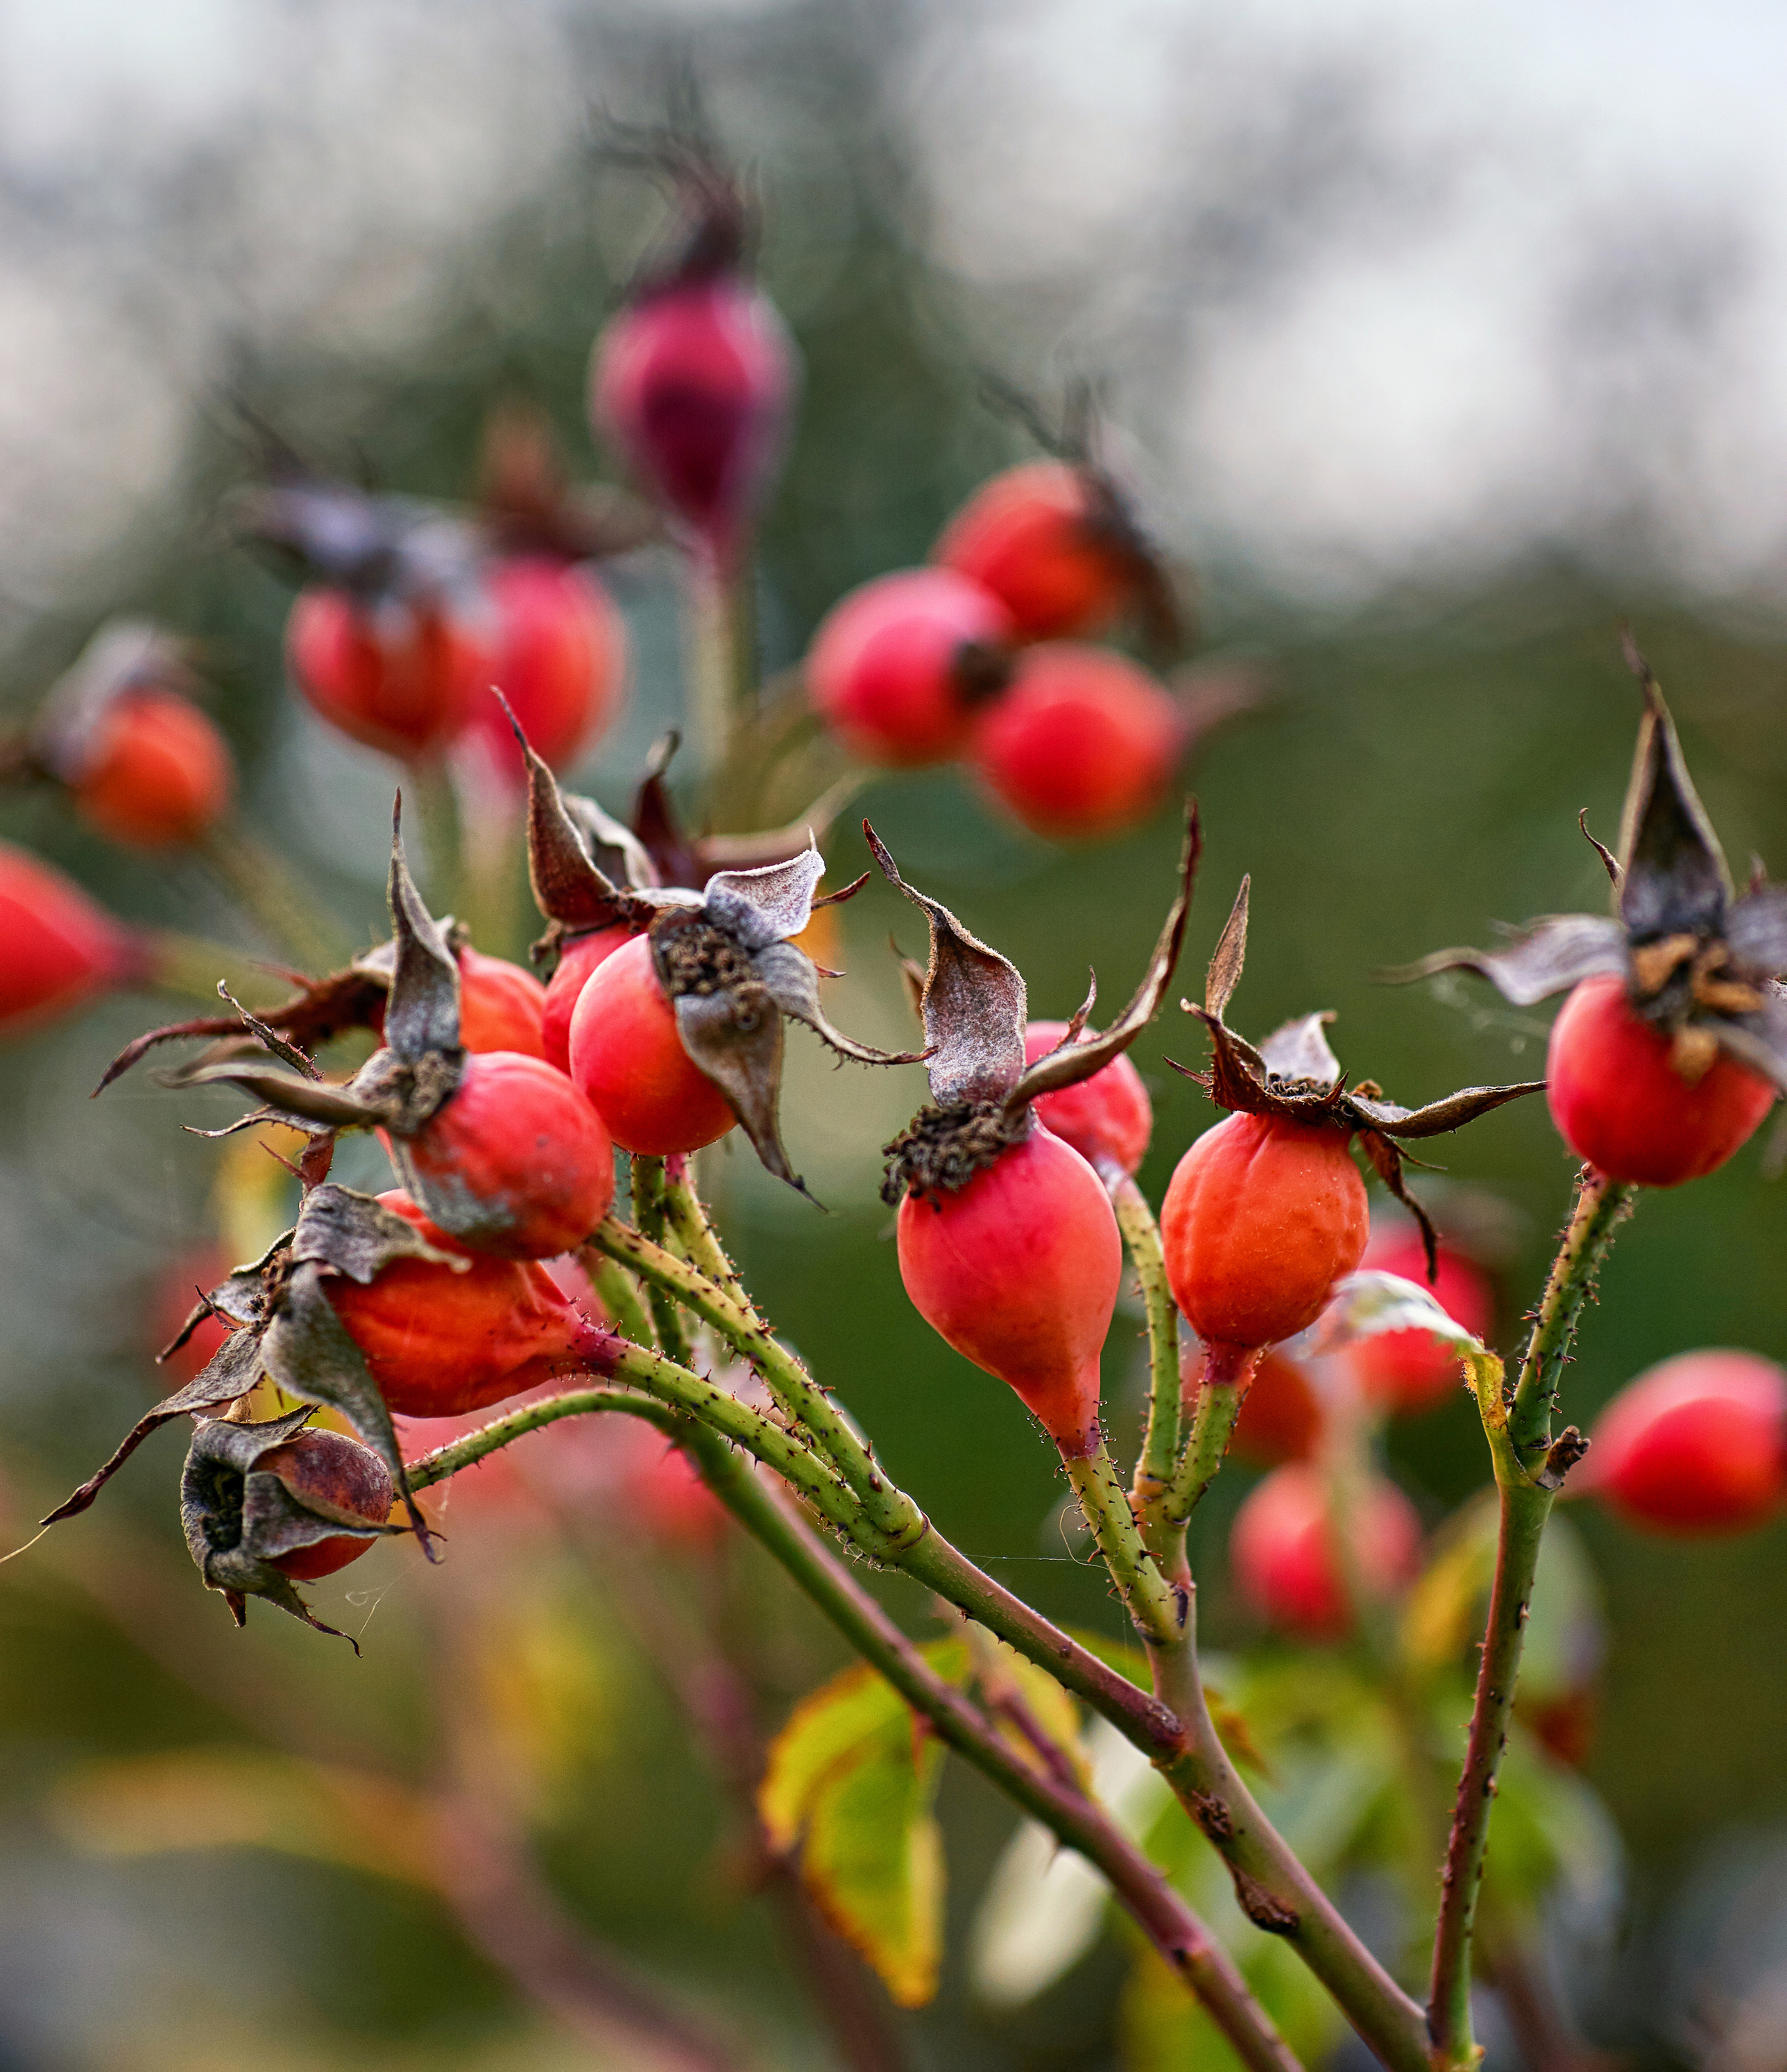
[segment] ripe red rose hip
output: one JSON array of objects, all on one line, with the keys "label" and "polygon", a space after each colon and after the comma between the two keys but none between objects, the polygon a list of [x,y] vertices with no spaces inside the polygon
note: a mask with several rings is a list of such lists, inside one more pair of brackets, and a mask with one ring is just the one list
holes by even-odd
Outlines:
[{"label": "ripe red rose hip", "polygon": [[[1296,1462],[1272,1470],[1251,1491],[1235,1515],[1229,1544],[1232,1570],[1243,1599],[1262,1620],[1308,1641],[1331,1641],[1345,1637],[1353,1626],[1326,1486],[1318,1471]],[[1359,1582],[1372,1598],[1386,1597],[1411,1577],[1418,1562],[1421,1537],[1419,1519],[1406,1496],[1392,1483],[1374,1476],[1363,1485],[1350,1526]]]},{"label": "ripe red rose hip", "polygon": [[[534,750],[554,769],[564,767],[602,737],[618,715],[626,690],[627,656],[624,622],[602,588],[581,569],[544,556],[516,556],[498,561],[486,573],[485,586],[495,623],[491,683],[500,690]],[[486,698],[474,702],[472,726],[486,750],[516,785],[525,782],[525,767],[510,723],[494,700]]]},{"label": "ripe red rose hip", "polygon": [[146,949],[59,870],[11,845],[0,841],[0,1035],[16,1034],[53,1019],[111,988],[147,976],[151,960]]},{"label": "ripe red rose hip", "polygon": [[1687,1536],[1736,1532],[1756,1525],[1778,1511],[1787,1493],[1787,1373],[1773,1362],[1743,1351],[1711,1350],[1685,1354],[1665,1361],[1629,1383],[1605,1406],[1593,1429],[1588,1455],[1571,1486],[1597,1494],[1628,1522],[1643,1529]]},{"label": "ripe red rose hip", "polygon": [[471,1263],[462,1270],[426,1260],[398,1259],[385,1265],[368,1285],[339,1275],[325,1283],[329,1300],[360,1350],[390,1411],[409,1417],[450,1416],[484,1408],[556,1378],[601,1364],[609,1335],[565,1294],[544,1265],[476,1252],[429,1222],[405,1192],[395,1190],[379,1196],[380,1202],[415,1224],[431,1246]]},{"label": "ripe red rose hip", "polygon": [[116,841],[148,848],[172,847],[195,843],[219,822],[228,808],[234,785],[233,759],[219,729],[196,705],[176,690],[148,687],[124,691],[110,701],[81,748],[67,779],[77,811],[96,831]]},{"label": "ripe red rose hip", "polygon": [[1777,1096],[1773,1084],[1723,1052],[1713,1056],[1696,1079],[1686,1079],[1672,1060],[1672,1040],[1633,1012],[1622,978],[1607,975],[1584,979],[1570,994],[1553,1026],[1547,1057],[1547,1101],[1559,1132],[1576,1154],[1615,1180],[1659,1187],[1676,1186],[1709,1174],[1727,1160],[1752,1135]]},{"label": "ripe red rose hip", "polygon": [[544,1026],[548,989],[530,972],[508,960],[485,955],[467,944],[456,952],[460,977],[460,1039],[466,1050],[478,1052],[503,1050],[545,1059]]},{"label": "ripe red rose hip", "polygon": [[462,731],[487,694],[496,656],[487,635],[470,618],[438,600],[387,598],[367,604],[342,588],[315,584],[301,593],[293,605],[286,630],[286,652],[293,682],[320,717],[355,742],[412,762],[438,753]]},{"label": "ripe red rose hip", "polygon": [[1115,834],[1144,820],[1165,797],[1186,736],[1185,714],[1161,684],[1139,666],[1111,651],[1065,641],[1037,647],[1021,655],[1011,684],[975,727],[972,758],[978,775],[992,795],[1028,828],[1053,839],[1090,839]]},{"label": "ripe red rose hip", "polygon": [[579,998],[590,976],[602,963],[637,934],[629,924],[618,923],[569,938],[564,944],[557,964],[546,985],[541,1026],[542,1054],[551,1064],[569,1075],[571,1068],[569,1047],[570,1027]]},{"label": "ripe red rose hip", "polygon": [[625,942],[600,962],[580,993],[569,1026],[569,1056],[571,1081],[602,1119],[616,1145],[634,1153],[659,1156],[693,1151],[725,1136],[736,1116],[720,1088],[690,1059],[680,1038],[674,1007],[655,974],[649,939],[641,935]]},{"label": "ripe red rose hip", "polygon": [[[1088,1079],[1039,1097],[1034,1106],[1040,1122],[1081,1153],[1108,1184],[1115,1176],[1135,1174],[1148,1150],[1152,1125],[1152,1104],[1139,1072],[1127,1054],[1118,1056]],[[1025,1038],[1025,1063],[1034,1063],[1058,1048],[1068,1036],[1070,1024],[1055,1021],[1030,1021]]]},{"label": "ripe red rose hip", "polygon": [[1058,460],[1041,460],[1009,468],[984,483],[952,519],[934,549],[934,560],[979,584],[1000,598],[1026,639],[1052,639],[1095,632],[1140,596],[1152,575],[1148,553],[1110,487],[1093,472]]},{"label": "ripe red rose hip", "polygon": [[1006,652],[1017,632],[1009,615],[989,591],[947,569],[900,571],[876,578],[848,594],[821,621],[808,653],[803,675],[811,702],[847,750],[864,762],[898,767],[917,767],[947,759],[965,749],[978,706],[1003,687],[1010,670]]},{"label": "ripe red rose hip", "polygon": [[[1352,1363],[1366,1400],[1393,1413],[1415,1414],[1460,1392],[1461,1371],[1452,1346],[1421,1330],[1381,1333],[1359,1340],[1349,1349]],[[1442,1244],[1436,1251],[1437,1276],[1429,1283],[1424,1248],[1419,1236],[1412,1233],[1379,1246],[1374,1242],[1366,1252],[1365,1266],[1427,1286],[1448,1314],[1481,1339],[1487,1337],[1493,1322],[1494,1305],[1489,1282],[1475,1263]]]},{"label": "ripe red rose hip", "polygon": [[1203,1133],[1180,1159],[1163,1202],[1161,1225],[1169,1281],[1179,1308],[1205,1342],[1254,1349],[1289,1338],[1313,1322],[1326,1303],[1334,1281],[1358,1267],[1369,1236],[1369,1202],[1345,1133],[1330,1126],[1304,1125],[1271,1116],[1237,1113]]}]

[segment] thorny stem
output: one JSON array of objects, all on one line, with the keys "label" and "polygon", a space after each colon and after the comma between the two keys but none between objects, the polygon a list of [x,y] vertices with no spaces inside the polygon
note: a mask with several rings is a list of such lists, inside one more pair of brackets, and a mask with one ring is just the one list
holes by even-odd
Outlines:
[{"label": "thorny stem", "polygon": [[1148,1414],[1144,1437],[1133,1481],[1133,1498],[1149,1549],[1157,1559],[1169,1558],[1175,1531],[1161,1508],[1173,1481],[1180,1449],[1181,1418],[1177,1310],[1167,1282],[1158,1226],[1148,1203],[1132,1176],[1124,1174],[1111,1189],[1112,1202],[1132,1266],[1140,1282],[1148,1324],[1151,1375]]},{"label": "thorny stem", "polygon": [[592,1286],[602,1303],[614,1330],[638,1344],[649,1345],[655,1341],[651,1319],[632,1281],[615,1261],[591,1246],[585,1246],[580,1253]]},{"label": "thorny stem", "polygon": [[[633,1211],[642,1239],[660,1248],[667,1228],[666,1182],[663,1160],[636,1154],[631,1161]],[[667,1356],[687,1367],[691,1360],[690,1341],[680,1314],[676,1293],[652,1280],[647,1281],[647,1291],[658,1341]],[[604,1251],[599,1229],[589,1240],[590,1249]]]},{"label": "thorny stem", "polygon": [[1181,1630],[1184,1606],[1165,1581],[1144,1540],[1127,1495],[1117,1478],[1107,1449],[1102,1443],[1091,1457],[1063,1460],[1066,1470],[1088,1524],[1134,1624],[1148,1640],[1169,1645]]},{"label": "thorny stem", "polygon": [[727,1255],[689,1177],[686,1160],[667,1161],[663,1205],[667,1219],[689,1263],[725,1293],[741,1313],[754,1323],[762,1322],[733,1264]]},{"label": "thorny stem", "polygon": [[1545,1526],[1567,1462],[1554,1471],[1547,1464],[1556,1386],[1598,1271],[1619,1224],[1630,1211],[1634,1190],[1585,1166],[1579,1178],[1575,1204],[1558,1249],[1511,1397],[1502,1389],[1499,1362],[1471,1362],[1480,1410],[1490,1448],[1501,1507],[1496,1562],[1475,1698],[1444,1868],[1428,2014],[1434,2065],[1447,2072],[1473,2066],[1477,2058],[1470,2018],[1472,1934],[1498,1774],[1515,1695],[1528,1612]]},{"label": "thorny stem", "polygon": [[[1220,1469],[1230,1442],[1239,1411],[1263,1354],[1263,1348],[1250,1349],[1215,1342],[1202,1349],[1201,1378],[1188,1441],[1175,1474],[1165,1509],[1166,1517],[1181,1523],[1188,1519]],[[1187,1382],[1199,1372],[1197,1350],[1187,1346]]]}]

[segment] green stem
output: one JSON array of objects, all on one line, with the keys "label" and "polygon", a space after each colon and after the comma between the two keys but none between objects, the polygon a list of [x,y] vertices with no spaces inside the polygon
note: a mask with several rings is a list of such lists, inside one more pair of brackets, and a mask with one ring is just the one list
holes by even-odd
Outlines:
[{"label": "green stem", "polygon": [[409,786],[421,825],[427,861],[429,903],[435,912],[458,911],[465,897],[463,840],[458,797],[450,767],[444,755],[436,754],[409,766]]},{"label": "green stem", "polygon": [[730,567],[720,567],[711,557],[698,554],[690,560],[688,601],[688,721],[702,776],[710,789],[731,748],[737,718],[754,701],[756,693],[755,639],[751,606],[750,557],[742,551]]},{"label": "green stem", "polygon": [[1229,1447],[1242,1404],[1265,1350],[1262,1348],[1245,1348],[1214,1341],[1203,1349],[1200,1383],[1189,1437],[1165,1507],[1165,1516],[1180,1523],[1188,1519],[1220,1469]]},{"label": "green stem", "polygon": [[760,1326],[762,1322],[717,1234],[693,1185],[686,1161],[667,1161],[663,1204],[667,1219],[689,1263],[718,1287],[746,1318]]},{"label": "green stem", "polygon": [[1103,1558],[1134,1624],[1148,1639],[1169,1644],[1177,1638],[1182,1627],[1184,1605],[1165,1580],[1143,1538],[1128,1498],[1116,1476],[1108,1451],[1102,1443],[1091,1457],[1064,1459],[1065,1469]]},{"label": "green stem", "polygon": [[1149,1548],[1157,1558],[1169,1557],[1176,1531],[1163,1507],[1171,1487],[1179,1453],[1181,1423],[1177,1309],[1167,1281],[1159,1228],[1149,1205],[1133,1178],[1125,1174],[1111,1189],[1113,1207],[1142,1292],[1148,1332],[1151,1377],[1148,1420],[1133,1482],[1133,1496]]},{"label": "green stem", "polygon": [[[664,1162],[661,1158],[634,1155],[631,1166],[633,1211],[640,1237],[655,1249],[661,1249],[667,1224]],[[686,1367],[691,1361],[690,1341],[680,1314],[676,1292],[665,1288],[656,1278],[646,1284],[657,1341],[668,1357]],[[600,1230],[589,1240],[589,1248],[607,1252],[619,1263],[628,1264],[602,1244]]]},{"label": "green stem", "polygon": [[671,1433],[685,1424],[668,1406],[622,1390],[591,1388],[570,1391],[534,1401],[406,1464],[411,1488],[421,1490],[446,1479],[524,1436],[566,1416],[616,1412],[638,1416]]},{"label": "green stem", "polygon": [[1441,1904],[1436,1928],[1428,2020],[1435,2066],[1452,2072],[1474,2066],[1479,2055],[1471,2025],[1472,1944],[1477,1896],[1486,1855],[1493,1804],[1517,1687],[1528,1612],[1545,1526],[1555,1494],[1576,1453],[1559,1441],[1559,1458],[1552,1465],[1551,1420],[1559,1374],[1569,1355],[1584,1305],[1619,1224],[1631,1211],[1634,1190],[1584,1166],[1572,1213],[1556,1254],[1511,1398],[1503,1392],[1499,1362],[1471,1363],[1499,1494],[1500,1515],[1495,1570],[1464,1766],[1457,1790],[1443,1875]]},{"label": "green stem", "polygon": [[651,1346],[655,1337],[651,1320],[632,1280],[615,1261],[587,1244],[580,1254],[591,1283],[614,1330],[639,1344]]}]

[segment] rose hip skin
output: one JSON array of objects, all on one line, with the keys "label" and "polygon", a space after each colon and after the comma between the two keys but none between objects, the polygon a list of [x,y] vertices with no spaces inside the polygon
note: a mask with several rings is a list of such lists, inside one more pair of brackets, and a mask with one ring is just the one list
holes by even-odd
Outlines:
[{"label": "rose hip skin", "polygon": [[176,846],[195,842],[220,820],[229,805],[234,783],[233,761],[224,738],[209,717],[187,697],[170,689],[146,689],[123,693],[110,703],[69,784],[76,808],[89,825],[112,841],[150,848]]},{"label": "rose hip skin", "polygon": [[977,693],[997,683],[1002,668],[999,654],[1017,635],[1010,615],[992,594],[947,569],[898,571],[865,583],[840,600],[820,623],[808,653],[803,675],[811,701],[848,751],[866,763],[896,767],[918,767],[947,759],[964,749],[973,723]]},{"label": "rose hip skin", "polygon": [[339,589],[313,585],[295,599],[286,627],[287,662],[295,686],[319,716],[353,741],[413,761],[438,751],[458,734],[487,696],[495,659],[489,645],[468,626],[439,606],[390,602],[369,608]]},{"label": "rose hip skin", "polygon": [[898,1208],[896,1236],[902,1281],[919,1314],[960,1354],[1013,1387],[1069,1458],[1087,1457],[1097,1446],[1100,1355],[1113,1315],[1123,1270],[1121,1240],[1106,1187],[1078,1153],[1039,1125],[955,1191],[930,1198],[907,1194]]},{"label": "rose hip skin", "polygon": [[682,1045],[673,1007],[655,973],[649,939],[642,935],[622,944],[605,959],[585,985],[571,1019],[569,1047],[571,1080],[602,1119],[615,1143],[631,1153],[655,1156],[690,1152],[717,1141],[733,1125],[734,1114],[716,1085],[691,1061]]},{"label": "rose hip skin", "polygon": [[589,977],[600,964],[634,937],[635,931],[625,923],[619,923],[572,938],[563,945],[557,965],[547,984],[541,1030],[542,1053],[550,1064],[569,1075],[570,1071],[569,1043],[570,1027],[576,1006]]},{"label": "rose hip skin", "polygon": [[391,1411],[413,1417],[446,1417],[479,1409],[601,1361],[606,1336],[564,1294],[544,1266],[474,1252],[430,1223],[405,1191],[393,1190],[380,1196],[380,1203],[414,1223],[431,1245],[472,1262],[464,1271],[424,1260],[400,1260],[385,1267],[368,1286],[336,1276],[324,1281],[329,1299],[359,1349]]},{"label": "rose hip skin", "polygon": [[1045,460],[1017,466],[993,477],[975,493],[948,524],[934,550],[933,560],[980,585],[1003,602],[1025,638],[1058,639],[1095,631],[1113,619],[1137,594],[1137,561],[1101,525],[1083,473],[1064,462]]},{"label": "rose hip skin", "polygon": [[59,870],[9,844],[0,842],[0,1035],[14,1035],[51,1020],[109,989],[147,974],[148,956],[126,931]]},{"label": "rose hip skin", "polygon": [[467,1054],[459,1084],[422,1128],[396,1147],[401,1170],[453,1198],[461,1212],[454,1218],[458,1237],[474,1248],[515,1260],[547,1259],[581,1244],[609,1209],[614,1190],[612,1146],[601,1117],[568,1079],[540,1058],[495,1050]]},{"label": "rose hip skin", "polygon": [[1686,1536],[1736,1533],[1759,1523],[1777,1511],[1787,1491],[1787,1373],[1772,1362],[1742,1351],[1704,1350],[1666,1359],[1626,1386],[1604,1408],[1593,1428],[1590,1451],[1571,1485],[1580,1493],[1596,1493],[1629,1523],[1641,1528]]},{"label": "rose hip skin", "polygon": [[1010,685],[975,727],[972,750],[975,769],[987,788],[1025,828],[1050,838],[1066,840],[1103,837],[1138,824],[1159,805],[1172,777],[1186,733],[1184,713],[1167,691],[1138,665],[1110,651],[1078,643],[1057,643],[1029,649],[1021,656]]},{"label": "rose hip skin", "polygon": [[461,981],[460,1042],[467,1050],[479,1052],[507,1051],[545,1059],[543,1030],[547,989],[533,975],[508,960],[487,956],[467,945],[456,953]]},{"label": "rose hip skin", "polygon": [[[1134,1174],[1146,1153],[1152,1135],[1152,1105],[1139,1072],[1128,1055],[1122,1054],[1087,1079],[1040,1097],[1035,1103],[1036,1115],[1044,1125],[1081,1153],[1107,1182],[1119,1174]],[[1025,1063],[1030,1064],[1058,1047],[1067,1033],[1068,1025],[1062,1021],[1029,1022],[1025,1030]]]},{"label": "rose hip skin", "polygon": [[1673,1186],[1702,1177],[1725,1162],[1753,1134],[1777,1096],[1772,1083],[1722,1052],[1699,1081],[1690,1083],[1670,1064],[1670,1039],[1646,1023],[1631,1008],[1621,978],[1608,975],[1584,979],[1570,993],[1552,1027],[1547,1056],[1547,1101],[1554,1122],[1572,1152],[1615,1180],[1658,1187]]},{"label": "rose hip skin", "polygon": [[[1350,1349],[1352,1363],[1367,1400],[1395,1414],[1417,1414],[1461,1391],[1461,1370],[1455,1349],[1423,1330],[1411,1330],[1379,1334],[1361,1340]],[[1418,1237],[1410,1236],[1383,1246],[1369,1247],[1363,1264],[1368,1268],[1391,1273],[1428,1288],[1447,1314],[1481,1339],[1487,1336],[1493,1322],[1494,1306],[1489,1284],[1475,1264],[1441,1244],[1438,1251],[1438,1279],[1428,1284],[1424,1250]]]},{"label": "rose hip skin", "polygon": [[1326,1304],[1333,1282],[1357,1268],[1369,1235],[1369,1208],[1364,1185],[1341,1131],[1236,1112],[1197,1138],[1179,1161],[1162,1205],[1161,1223],[1168,1279],[1178,1306],[1203,1340],[1248,1348],[1278,1342],[1308,1327]]},{"label": "rose hip skin", "polygon": [[[1295,1462],[1274,1470],[1255,1487],[1235,1515],[1230,1540],[1230,1566],[1243,1597],[1261,1619],[1312,1642],[1343,1638],[1354,1624],[1333,1541],[1326,1487],[1317,1470]],[[1361,1490],[1358,1512],[1351,1522],[1360,1583],[1373,1599],[1386,1597],[1412,1576],[1418,1562],[1421,1536],[1419,1519],[1409,1501],[1393,1483],[1374,1476]]]},{"label": "rose hip skin", "polygon": [[[491,684],[502,691],[533,748],[553,769],[563,768],[608,730],[623,703],[628,663],[625,630],[620,615],[598,584],[579,569],[543,556],[518,556],[499,561],[487,574],[486,586],[496,622]],[[493,761],[518,785],[525,783],[525,768],[510,724],[487,697],[473,705],[473,728]]]},{"label": "rose hip skin", "polygon": [[[313,1511],[375,1526],[386,1523],[396,1498],[389,1473],[371,1449],[328,1430],[308,1429],[257,1457],[253,1472],[274,1474],[299,1503]],[[374,1540],[344,1533],[273,1558],[269,1564],[297,1581],[314,1581],[343,1568],[371,1549]]]}]

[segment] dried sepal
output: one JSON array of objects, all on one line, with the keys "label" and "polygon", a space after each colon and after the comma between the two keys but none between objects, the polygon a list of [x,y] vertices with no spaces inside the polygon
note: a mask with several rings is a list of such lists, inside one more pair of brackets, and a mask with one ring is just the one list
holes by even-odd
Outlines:
[{"label": "dried sepal", "polygon": [[551,769],[535,751],[507,701],[496,691],[524,757],[528,782],[528,850],[530,883],[541,915],[565,934],[584,932],[622,922],[643,930],[654,911],[631,898],[632,887],[655,886],[660,881],[649,854],[635,836],[591,803],[565,795]]},{"label": "dried sepal", "polygon": [[412,1064],[429,1053],[460,1055],[460,978],[458,963],[441,927],[422,901],[408,867],[402,845],[400,796],[394,806],[388,894],[396,958],[384,1015],[385,1045],[399,1059]]},{"label": "dried sepal", "polygon": [[1541,917],[1514,937],[1505,948],[1486,952],[1462,947],[1440,951],[1408,965],[1378,974],[1387,983],[1408,983],[1453,970],[1469,971],[1488,979],[1511,1005],[1529,1007],[1594,975],[1625,973],[1627,964],[1625,932],[1617,921],[1592,915],[1564,915]]},{"label": "dried sepal", "polygon": [[1201,824],[1195,803],[1189,805],[1176,894],[1140,984],[1125,1009],[1103,1033],[1082,1040],[1080,1035],[1095,998],[1096,982],[1061,1046],[1024,1071],[1006,1097],[1007,1107],[1017,1107],[1091,1077],[1127,1050],[1158,1012],[1182,947],[1202,844]]},{"label": "dried sepal", "polygon": [[[253,1018],[309,1055],[335,1037],[351,1030],[377,1027],[383,1022],[389,975],[375,970],[371,958],[359,960],[347,968],[315,979],[290,972],[299,989],[290,999]],[[209,1038],[217,1046],[203,1062],[218,1061],[226,1047],[232,1054],[244,1045],[265,1048],[239,1010],[232,1014],[198,1018],[158,1027],[134,1039],[114,1058],[96,1089],[102,1092],[154,1048],[170,1041]]]},{"label": "dried sepal", "polygon": [[1324,1098],[1339,1085],[1343,1077],[1341,1067],[1329,1042],[1325,1030],[1336,1018],[1331,1010],[1323,1010],[1293,1019],[1280,1026],[1259,1046],[1259,1055],[1269,1083],[1307,1087]]},{"label": "dried sepal", "polygon": [[1622,636],[1626,660],[1643,688],[1645,706],[1621,822],[1620,850],[1624,878],[1618,894],[1619,915],[1633,940],[1684,932],[1705,936],[1718,933],[1733,894],[1731,879],[1721,846],[1689,775],[1671,717],[1648,664],[1627,630]]},{"label": "dried sepal", "polygon": [[1242,976],[1244,966],[1250,906],[1251,874],[1243,877],[1230,914],[1207,967],[1204,1005],[1208,1014],[1218,1018],[1223,1015]]}]

